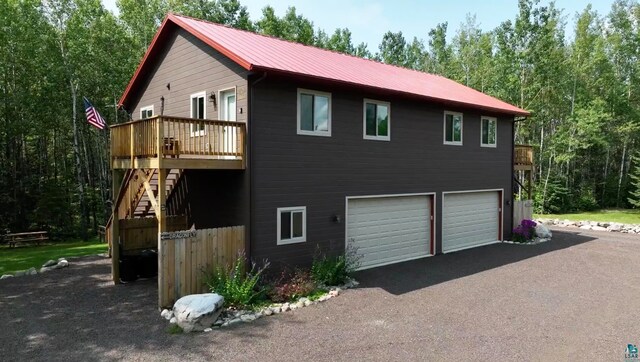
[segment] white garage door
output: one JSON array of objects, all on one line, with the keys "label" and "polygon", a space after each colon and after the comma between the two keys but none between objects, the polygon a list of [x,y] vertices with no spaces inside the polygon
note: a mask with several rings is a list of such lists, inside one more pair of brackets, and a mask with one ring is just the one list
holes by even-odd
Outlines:
[{"label": "white garage door", "polygon": [[431,235],[431,196],[395,196],[393,197],[359,198],[347,200],[347,242],[355,246],[362,257],[360,261],[360,269],[364,269],[423,257],[430,255]]},{"label": "white garage door", "polygon": [[444,253],[464,249],[496,242],[500,237],[499,227],[500,223],[500,192],[494,191],[482,192],[456,193],[444,194],[442,222],[442,248]]}]

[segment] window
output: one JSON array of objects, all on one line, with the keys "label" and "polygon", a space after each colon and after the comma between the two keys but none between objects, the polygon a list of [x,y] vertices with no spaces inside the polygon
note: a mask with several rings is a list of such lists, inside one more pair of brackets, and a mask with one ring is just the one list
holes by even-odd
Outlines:
[{"label": "window", "polygon": [[153,115],[154,110],[154,106],[152,105],[144,107],[143,106],[140,110],[140,119],[144,119],[151,118]]},{"label": "window", "polygon": [[285,208],[277,208],[277,245],[304,242],[306,241],[306,207],[289,207]]},{"label": "window", "polygon": [[497,122],[496,118],[492,117],[484,117],[484,115],[481,119],[481,147],[496,147],[497,143]]},{"label": "window", "polygon": [[[191,95],[190,100],[190,111],[192,119],[206,119],[206,104],[205,100],[206,96],[206,92],[201,92],[196,94]],[[195,136],[204,135],[204,124],[198,123],[192,123],[190,126],[191,135]]]},{"label": "window", "polygon": [[297,115],[297,133],[304,135],[331,136],[331,95],[328,93],[299,89],[298,88]]},{"label": "window", "polygon": [[451,112],[446,111],[444,117],[444,144],[455,145],[462,145],[463,129],[463,116],[461,113]]},{"label": "window", "polygon": [[364,118],[363,122],[364,134],[364,139],[379,140],[390,140],[390,107],[389,103],[365,99],[364,102]]},{"label": "window", "polygon": [[236,94],[235,89],[224,90],[220,92],[219,100],[220,104],[219,111],[219,119],[227,121],[236,121]]}]

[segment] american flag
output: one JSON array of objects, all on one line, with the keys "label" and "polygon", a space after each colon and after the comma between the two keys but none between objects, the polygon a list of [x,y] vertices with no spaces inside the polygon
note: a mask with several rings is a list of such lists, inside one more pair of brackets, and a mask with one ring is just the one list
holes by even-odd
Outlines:
[{"label": "american flag", "polygon": [[83,97],[84,105],[87,119],[88,123],[95,127],[99,129],[103,129],[106,125],[105,121],[99,113],[86,97]]}]

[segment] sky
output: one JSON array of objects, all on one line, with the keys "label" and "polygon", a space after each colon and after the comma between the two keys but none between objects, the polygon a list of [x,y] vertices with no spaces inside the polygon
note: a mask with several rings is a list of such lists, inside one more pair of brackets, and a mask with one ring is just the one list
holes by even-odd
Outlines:
[{"label": "sky", "polygon": [[[283,16],[289,6],[295,6],[297,11],[330,35],[337,28],[347,27],[352,33],[353,44],[367,43],[370,51],[376,51],[384,33],[389,30],[394,32],[401,31],[407,41],[411,41],[414,36],[426,40],[430,29],[434,28],[439,23],[448,22],[448,39],[453,37],[460,24],[464,22],[467,14],[475,14],[478,25],[485,31],[492,30],[505,20],[514,19],[517,13],[517,0],[365,0],[240,0],[241,5],[246,6],[253,20],[260,18],[262,8],[270,4],[279,16]],[[580,12],[590,3],[601,14],[607,14],[614,0],[555,0],[556,7],[563,10],[563,14],[567,23],[567,37],[571,37],[576,14]],[[115,0],[102,0],[107,8],[116,12]],[[540,5],[547,5],[550,1],[542,0]]]}]

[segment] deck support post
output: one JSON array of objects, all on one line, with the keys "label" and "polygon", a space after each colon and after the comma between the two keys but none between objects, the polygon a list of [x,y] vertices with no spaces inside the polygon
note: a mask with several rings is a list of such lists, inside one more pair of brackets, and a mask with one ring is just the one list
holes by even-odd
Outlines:
[{"label": "deck support post", "polygon": [[112,174],[112,210],[111,235],[111,251],[112,273],[112,277],[114,284],[118,284],[120,280],[119,275],[119,263],[120,255],[119,244],[120,240],[119,225],[119,215],[117,201],[119,191],[123,180],[124,174],[123,170],[113,169]]}]

